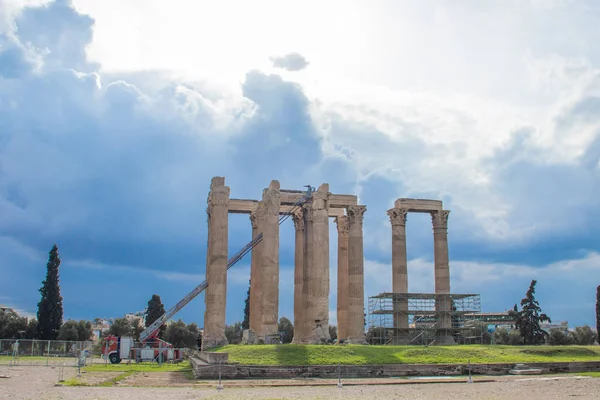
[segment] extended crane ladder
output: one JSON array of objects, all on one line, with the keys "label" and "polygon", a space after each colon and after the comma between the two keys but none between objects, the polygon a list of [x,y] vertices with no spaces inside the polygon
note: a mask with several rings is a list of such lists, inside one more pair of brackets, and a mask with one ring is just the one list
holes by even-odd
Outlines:
[{"label": "extended crane ladder", "polygon": [[[195,288],[164,314],[155,321],[143,331],[140,334],[139,338],[142,343],[156,336],[160,327],[208,287],[208,281],[206,280]],[[228,270],[239,261],[258,244],[262,241],[263,233],[261,232],[232,257],[228,260],[227,269]],[[300,207],[312,197],[312,188],[308,185],[307,193],[293,205],[289,212],[283,214],[279,220],[279,226],[292,215],[299,210]]]}]

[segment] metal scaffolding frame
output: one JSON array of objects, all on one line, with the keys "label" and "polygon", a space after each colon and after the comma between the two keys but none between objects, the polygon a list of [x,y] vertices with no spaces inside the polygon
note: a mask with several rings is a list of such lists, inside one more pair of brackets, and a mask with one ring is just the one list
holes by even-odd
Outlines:
[{"label": "metal scaffolding frame", "polygon": [[471,335],[473,328],[467,321],[477,321],[477,317],[481,312],[480,294],[448,294],[426,293],[381,293],[378,295],[369,297],[368,326],[368,341],[372,344],[416,344],[425,345],[464,342],[467,335]]}]

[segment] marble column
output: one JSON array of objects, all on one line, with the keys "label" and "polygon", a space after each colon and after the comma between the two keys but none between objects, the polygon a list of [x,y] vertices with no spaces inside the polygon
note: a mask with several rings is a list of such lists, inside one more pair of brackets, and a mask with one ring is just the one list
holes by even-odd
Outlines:
[{"label": "marble column", "polygon": [[[408,288],[407,254],[406,245],[406,223],[408,211],[404,209],[397,208],[393,208],[387,211],[392,227],[392,293],[408,293]],[[399,297],[393,299],[394,317],[394,335],[392,339],[394,344],[404,344],[408,342],[408,298]]]},{"label": "marble column", "polygon": [[[262,278],[260,272],[260,256],[262,245],[262,241],[251,250],[251,263],[250,286],[250,301],[249,324],[249,328],[255,333],[261,331],[261,301],[262,295],[261,286]],[[250,214],[250,219],[252,226],[252,237],[254,240],[261,231],[260,225],[263,219],[259,220],[259,214],[265,214],[255,211]]]},{"label": "marble column", "polygon": [[301,343],[302,333],[306,324],[305,321],[306,306],[304,303],[303,286],[304,280],[304,260],[305,242],[304,238],[305,234],[305,225],[303,208],[292,215],[295,228],[295,246],[294,269],[294,335],[292,343]]},{"label": "marble column", "polygon": [[365,320],[364,315],[365,308],[364,301],[364,266],[363,243],[363,217],[366,210],[366,206],[349,206],[347,209],[347,215],[349,226],[349,247],[348,290],[348,325],[347,329],[348,339],[348,343],[361,344],[367,344],[364,329]]},{"label": "marble column", "polygon": [[293,340],[295,344],[308,344],[313,343],[312,329],[313,325],[311,322],[313,309],[314,309],[312,296],[311,281],[313,253],[313,243],[312,239],[313,225],[313,214],[311,201],[302,205],[302,212],[304,229],[303,234],[302,277],[302,288],[301,303],[303,307],[301,325],[297,328],[295,327]]},{"label": "marble column", "polygon": [[310,255],[304,254],[308,259],[305,273],[308,279],[304,282],[308,287],[306,326],[308,343],[327,343],[330,339],[329,330],[329,288],[330,284],[329,269],[329,212],[328,207],[329,185],[323,184],[313,193],[309,213],[312,220],[309,227]]},{"label": "marble column", "polygon": [[348,276],[349,262],[348,258],[349,244],[349,231],[348,220],[346,216],[338,216],[335,220],[337,226],[338,238],[338,251],[337,258],[338,262],[337,277],[337,332],[338,342],[342,340],[346,341],[348,337],[348,286]]},{"label": "marble column", "polygon": [[[449,260],[447,232],[447,222],[450,211],[446,210],[431,212],[434,236],[434,262],[435,294],[450,294],[450,283]],[[451,311],[451,300],[449,296],[440,298],[436,302],[436,308],[438,312],[442,312],[438,316],[436,323],[438,331],[438,338],[435,340],[440,344],[453,342],[450,330],[452,327],[450,311]]]},{"label": "marble column", "polygon": [[261,303],[262,328],[258,335],[260,339],[264,339],[268,335],[272,335],[278,332],[279,279],[279,220],[280,198],[280,185],[278,181],[272,180],[268,188],[263,193],[263,198],[262,202],[265,208],[264,222],[262,231],[263,235],[260,261],[261,290],[262,294]]},{"label": "marble column", "polygon": [[208,199],[208,240],[206,274],[208,285],[205,295],[204,333],[202,344],[202,349],[223,345],[228,343],[225,333],[225,324],[227,280],[228,244],[228,208],[230,188],[225,185],[225,177],[214,177],[211,182],[211,188]]}]

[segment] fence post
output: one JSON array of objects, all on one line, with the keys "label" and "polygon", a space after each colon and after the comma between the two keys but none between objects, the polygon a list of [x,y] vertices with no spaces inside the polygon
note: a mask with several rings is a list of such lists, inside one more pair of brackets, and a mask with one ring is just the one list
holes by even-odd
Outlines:
[{"label": "fence post", "polygon": [[341,365],[339,361],[338,364],[338,381],[337,386],[338,388],[342,388],[343,386],[341,380]]},{"label": "fence post", "polygon": [[219,361],[218,374],[218,381],[217,390],[219,390],[219,391],[223,389],[221,378],[221,361]]},{"label": "fence post", "polygon": [[48,340],[47,343],[47,366],[49,365],[49,361],[50,349],[50,340]]},{"label": "fence post", "polygon": [[469,375],[467,383],[473,383],[472,378],[471,369],[470,358],[468,361],[468,369]]}]

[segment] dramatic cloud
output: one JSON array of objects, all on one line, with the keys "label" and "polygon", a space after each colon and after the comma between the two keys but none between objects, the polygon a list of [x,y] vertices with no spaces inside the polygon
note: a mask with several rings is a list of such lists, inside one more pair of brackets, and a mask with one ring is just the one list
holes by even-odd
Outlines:
[{"label": "dramatic cloud", "polygon": [[294,52],[287,54],[283,56],[273,57],[270,58],[275,68],[280,68],[289,71],[299,71],[304,69],[310,64],[301,54]]},{"label": "dramatic cloud", "polygon": [[[362,43],[349,26],[323,48],[293,47],[321,65],[328,59],[334,74],[314,64],[296,80],[266,71],[270,67],[244,69],[240,86],[168,71],[107,68],[100,58],[92,62],[86,50],[102,45],[94,15],[99,15],[98,25],[106,26],[105,6],[80,0],[26,6],[11,1],[0,19],[0,261],[0,293],[17,308],[34,312],[49,250],[57,242],[63,258],[61,281],[67,317],[115,316],[142,308],[153,293],[159,293],[168,307],[204,278],[206,231],[205,203],[211,176],[225,176],[233,197],[258,199],[272,178],[291,190],[329,181],[332,193],[356,193],[368,209],[364,222],[366,296],[391,290],[391,229],[386,213],[397,197],[437,198],[450,210],[449,233],[453,291],[481,292],[485,311],[499,311],[520,300],[531,278],[538,279],[543,308],[555,319],[592,324],[588,296],[593,280],[584,277],[598,276],[599,185],[600,134],[600,54],[587,38],[599,35],[589,16],[578,27],[564,22],[563,29],[582,43],[569,53],[559,37],[542,35],[552,17],[567,22],[585,16],[580,7],[528,5],[514,19],[527,21],[532,30],[526,36],[519,24],[506,37],[489,34],[494,46],[468,30],[483,17],[490,26],[503,27],[511,7],[448,8],[442,1],[431,11],[436,24],[433,30],[397,23],[378,13],[381,22],[364,32],[372,46]],[[407,227],[411,291],[433,291],[431,219],[426,215],[410,215]],[[281,226],[280,315],[293,316],[293,226]],[[229,272],[228,323],[241,319],[249,275],[248,259]],[[231,215],[230,220],[230,253],[251,240],[248,216]],[[422,37],[425,53],[411,41],[402,41],[395,57],[379,45],[388,28],[400,30],[396,37]],[[333,75],[347,76],[328,55],[336,42],[340,47],[338,59],[354,72],[352,58],[361,53],[360,71],[346,82],[334,81]],[[308,63],[298,52],[271,58],[273,66],[290,71],[305,69]],[[331,223],[331,309],[335,310],[337,233]],[[181,316],[202,324],[203,302],[198,298]],[[292,46],[297,38],[276,49],[262,48],[262,61]],[[405,14],[423,23],[426,12],[413,3]],[[228,54],[247,54],[237,37],[229,42]],[[489,55],[493,61],[475,57],[464,57],[465,46]],[[198,42],[195,51],[211,58],[202,51],[218,44]],[[90,7],[97,13],[89,17],[76,9]],[[132,7],[138,4],[123,0],[113,7]],[[350,7],[340,13],[363,15]],[[322,21],[324,36],[331,21]],[[493,64],[506,59],[506,67]],[[139,38],[141,47],[151,45]]]}]

